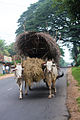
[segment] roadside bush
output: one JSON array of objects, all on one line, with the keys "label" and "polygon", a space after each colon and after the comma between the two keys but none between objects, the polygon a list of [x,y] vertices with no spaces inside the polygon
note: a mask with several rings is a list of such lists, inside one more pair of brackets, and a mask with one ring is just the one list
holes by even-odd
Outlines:
[{"label": "roadside bush", "polygon": [[80,53],[77,58],[77,66],[79,66],[80,64]]}]

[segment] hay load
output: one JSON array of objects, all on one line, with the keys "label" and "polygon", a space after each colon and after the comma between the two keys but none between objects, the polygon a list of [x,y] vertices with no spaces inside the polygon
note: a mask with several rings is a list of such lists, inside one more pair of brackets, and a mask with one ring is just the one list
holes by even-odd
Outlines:
[{"label": "hay load", "polygon": [[29,86],[30,86],[32,82],[38,82],[42,79],[44,79],[44,74],[42,68],[42,63],[45,62],[41,59],[37,58],[30,58],[28,57],[25,61],[24,59],[23,65],[24,69],[23,76],[24,74],[24,78],[27,82]]},{"label": "hay load", "polygon": [[60,56],[60,51],[58,46],[56,42],[49,34],[40,32],[41,33],[33,32],[27,32],[23,33],[18,36],[17,36],[16,40],[16,44],[17,52],[20,54],[18,55],[24,56],[28,56],[32,58],[39,58],[43,59],[48,58],[48,59],[51,58],[51,59],[53,58],[55,62],[55,64],[56,62],[58,66],[59,62]]}]

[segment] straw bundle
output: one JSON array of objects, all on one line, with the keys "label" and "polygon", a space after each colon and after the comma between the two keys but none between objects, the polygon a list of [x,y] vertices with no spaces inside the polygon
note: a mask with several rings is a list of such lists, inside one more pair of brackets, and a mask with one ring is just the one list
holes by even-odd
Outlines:
[{"label": "straw bundle", "polygon": [[32,58],[37,58],[35,57],[43,59],[48,58],[48,59],[51,58],[51,59],[53,58],[56,63],[59,64],[60,55],[60,51],[58,46],[56,42],[49,34],[40,32],[41,33],[33,32],[27,32],[23,33],[18,36],[17,35],[16,42],[16,48],[19,54],[24,56],[28,56]]},{"label": "straw bundle", "polygon": [[28,83],[30,86],[31,82],[38,82],[42,79],[44,79],[44,75],[41,64],[44,62],[42,59],[34,58],[30,58],[28,57],[27,59],[23,61],[24,73],[23,71],[24,78]]}]

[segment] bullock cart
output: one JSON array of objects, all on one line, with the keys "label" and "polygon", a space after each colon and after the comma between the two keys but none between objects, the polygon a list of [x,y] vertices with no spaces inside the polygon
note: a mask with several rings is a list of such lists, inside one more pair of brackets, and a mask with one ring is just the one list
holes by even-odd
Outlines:
[{"label": "bullock cart", "polygon": [[[51,89],[52,83],[54,88],[55,88],[55,86],[53,81],[55,81],[57,76],[59,75],[56,74],[55,76],[55,73],[53,71],[49,73],[48,73],[46,68],[47,64],[44,62],[47,60],[54,60],[55,70],[56,68],[55,72],[56,70],[57,72],[57,67],[59,67],[60,53],[59,47],[58,46],[55,40],[55,39],[52,38],[49,34],[40,32],[27,32],[23,33],[17,36],[15,44],[17,52],[23,59],[22,65],[24,69],[23,71],[23,75],[25,82],[25,86],[26,86],[25,90],[25,94],[27,94],[27,86],[28,84],[30,88],[32,82],[37,82],[41,80],[41,79],[45,79],[43,80],[48,84],[49,88],[49,98],[51,98],[53,96],[51,92]],[[20,98],[22,98],[22,93],[20,93]],[[21,92],[22,90],[22,86],[20,91]],[[51,65],[49,68],[52,67]],[[53,63],[50,64],[53,65]]]}]

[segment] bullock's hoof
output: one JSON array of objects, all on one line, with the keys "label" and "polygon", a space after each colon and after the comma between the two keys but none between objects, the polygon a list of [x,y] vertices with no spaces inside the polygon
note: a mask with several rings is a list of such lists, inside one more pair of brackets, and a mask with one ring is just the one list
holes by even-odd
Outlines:
[{"label": "bullock's hoof", "polygon": [[44,77],[43,81],[46,82],[46,79]]},{"label": "bullock's hoof", "polygon": [[52,97],[54,97],[54,94],[52,94]]},{"label": "bullock's hoof", "polygon": [[56,90],[55,88],[54,94],[56,95]]},{"label": "bullock's hoof", "polygon": [[30,88],[29,86],[29,90],[32,90],[31,86]]},{"label": "bullock's hoof", "polygon": [[25,95],[28,95],[28,93],[25,93]]},{"label": "bullock's hoof", "polygon": [[55,92],[56,94],[56,90],[55,88]]},{"label": "bullock's hoof", "polygon": [[52,97],[52,95],[49,95],[48,98],[51,99]]},{"label": "bullock's hoof", "polygon": [[19,100],[22,100],[24,98],[20,97],[19,96]]},{"label": "bullock's hoof", "polygon": [[54,95],[56,95],[56,92],[54,92]]},{"label": "bullock's hoof", "polygon": [[56,95],[56,90],[57,89],[53,88],[52,87],[54,95]]}]

